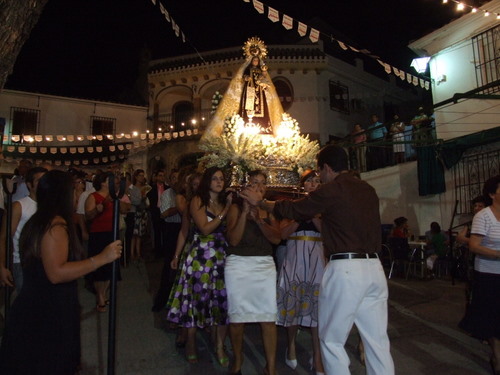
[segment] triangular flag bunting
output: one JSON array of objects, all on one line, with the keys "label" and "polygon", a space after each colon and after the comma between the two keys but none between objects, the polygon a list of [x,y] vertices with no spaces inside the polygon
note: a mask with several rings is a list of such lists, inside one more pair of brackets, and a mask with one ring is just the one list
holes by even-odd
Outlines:
[{"label": "triangular flag bunting", "polygon": [[268,8],[268,18],[273,22],[278,22],[279,20],[279,14],[277,10],[273,8],[269,7]]},{"label": "triangular flag bunting", "polygon": [[314,43],[318,42],[319,36],[319,31],[313,28],[311,28],[310,34],[309,36],[310,40]]},{"label": "triangular flag bunting", "polygon": [[418,77],[414,76],[413,75],[413,80],[412,82],[414,86],[418,86]]},{"label": "triangular flag bunting", "polygon": [[307,25],[301,22],[299,22],[298,25],[298,32],[301,37],[305,36],[307,31]]},{"label": "triangular flag bunting", "polygon": [[408,73],[406,73],[406,78],[408,83],[412,83],[412,75]]},{"label": "triangular flag bunting", "polygon": [[339,45],[343,50],[347,50],[348,48],[343,42],[339,41],[337,41]]},{"label": "triangular flag bunting", "polygon": [[264,8],[263,3],[257,0],[253,0],[253,4],[255,9],[256,9],[259,14],[263,14],[264,12]]},{"label": "triangular flag bunting", "polygon": [[284,28],[288,30],[292,29],[293,25],[293,19],[289,16],[285,14],[283,16],[282,24]]}]

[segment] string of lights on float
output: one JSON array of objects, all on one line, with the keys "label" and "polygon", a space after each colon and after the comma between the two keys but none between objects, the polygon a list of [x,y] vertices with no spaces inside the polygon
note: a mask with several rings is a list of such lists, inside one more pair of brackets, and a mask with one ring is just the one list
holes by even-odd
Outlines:
[{"label": "string of lights on float", "polygon": [[476,7],[472,6],[460,1],[456,0],[442,0],[443,5],[444,4],[452,4],[452,3],[456,4],[456,10],[459,11],[464,11],[467,9],[469,9],[471,13],[476,13],[480,11],[484,13],[482,14],[486,17],[490,16],[490,15],[494,14],[497,20],[500,20],[500,13],[494,12],[492,12],[486,9],[482,9],[480,10]]}]

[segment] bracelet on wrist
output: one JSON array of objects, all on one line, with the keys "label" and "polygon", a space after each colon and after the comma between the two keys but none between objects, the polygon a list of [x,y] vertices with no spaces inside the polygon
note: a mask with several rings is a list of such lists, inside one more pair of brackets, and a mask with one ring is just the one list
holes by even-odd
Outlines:
[{"label": "bracelet on wrist", "polygon": [[221,221],[223,221],[224,217],[221,213],[220,215],[217,215],[217,218]]}]

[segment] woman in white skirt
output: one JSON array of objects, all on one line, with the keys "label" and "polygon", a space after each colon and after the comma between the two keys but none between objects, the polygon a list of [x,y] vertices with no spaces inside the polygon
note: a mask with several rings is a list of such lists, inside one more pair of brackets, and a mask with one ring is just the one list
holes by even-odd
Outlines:
[{"label": "woman in white skirt", "polygon": [[[318,299],[320,286],[326,264],[321,237],[321,220],[318,216],[309,220],[299,221],[289,221],[281,229],[282,238],[287,238],[287,247],[283,264],[279,273],[277,302],[278,306],[278,313],[277,324],[286,327],[288,340],[288,345],[285,356],[285,362],[289,368],[295,369],[297,365],[295,340],[299,326],[309,327],[311,332],[313,355],[311,363],[318,375],[324,373],[321,357],[318,329]],[[306,193],[316,190],[320,183],[319,176],[316,171],[310,170],[302,174],[301,185]]]},{"label": "woman in white skirt", "polygon": [[[234,356],[230,374],[240,374],[243,361],[243,339],[245,323],[260,323],[261,327],[267,365],[264,370],[267,375],[276,375],[275,367],[277,340],[276,315],[277,311],[276,296],[276,269],[272,254],[272,244],[278,244],[280,240],[279,226],[273,217],[257,207],[252,207],[244,200],[239,204],[232,204],[227,216],[227,238],[229,245],[225,268],[225,279],[228,303],[229,330]],[[253,189],[265,190],[266,175],[261,171],[249,172],[249,184]]]}]

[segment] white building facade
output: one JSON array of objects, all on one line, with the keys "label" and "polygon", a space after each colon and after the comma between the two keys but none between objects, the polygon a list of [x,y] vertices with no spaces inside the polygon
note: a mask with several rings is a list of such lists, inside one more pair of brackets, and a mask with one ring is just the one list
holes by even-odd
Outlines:
[{"label": "white building facade", "polygon": [[[1,171],[10,172],[16,164],[16,160],[29,159],[36,163],[48,161],[58,166],[68,166],[74,164],[82,166],[95,166],[123,162],[136,147],[141,134],[145,134],[147,129],[147,108],[144,107],[48,95],[10,90],[2,90],[0,94],[0,120],[4,127],[3,148],[4,162]],[[144,164],[143,160],[136,160],[133,164]]]}]

